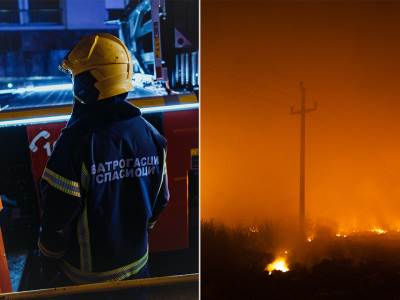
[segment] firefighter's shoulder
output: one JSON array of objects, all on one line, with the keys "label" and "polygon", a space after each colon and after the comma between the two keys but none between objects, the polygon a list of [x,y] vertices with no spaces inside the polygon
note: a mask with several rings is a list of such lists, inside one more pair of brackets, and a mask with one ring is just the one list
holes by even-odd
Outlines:
[{"label": "firefighter's shoulder", "polygon": [[77,180],[79,173],[78,171],[81,159],[81,154],[79,149],[83,146],[82,145],[78,137],[74,136],[73,132],[64,129],[60,136],[56,142],[54,146],[53,151],[47,163],[44,173],[44,175],[52,175],[53,177],[62,178],[66,181],[71,182],[73,181],[73,185],[76,185],[75,182]]},{"label": "firefighter's shoulder", "polygon": [[167,144],[167,140],[166,139],[152,124],[142,117],[140,118],[144,121],[144,125],[146,129],[151,135],[157,139],[158,143],[162,145],[164,148]]}]

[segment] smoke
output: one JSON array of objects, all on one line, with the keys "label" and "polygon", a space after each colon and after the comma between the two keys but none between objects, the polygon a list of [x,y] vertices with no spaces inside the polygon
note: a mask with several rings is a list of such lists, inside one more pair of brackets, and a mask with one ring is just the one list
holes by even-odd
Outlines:
[{"label": "smoke", "polygon": [[318,110],[307,115],[306,160],[306,212],[310,222],[330,222],[340,229],[347,230],[376,226],[400,228],[400,187],[399,183],[400,123],[398,115],[400,110],[400,91],[397,86],[400,81],[400,41],[397,36],[400,26],[400,3],[386,3],[370,2],[354,3],[313,1],[308,3],[267,1],[249,5],[237,2],[204,1],[202,9],[202,111],[201,116],[202,178],[201,202],[203,219],[215,219],[231,225],[242,223],[257,223],[263,220],[296,220],[298,207],[299,171],[299,116],[289,114],[291,106],[299,107],[299,82],[304,80],[308,106],[318,101]]}]

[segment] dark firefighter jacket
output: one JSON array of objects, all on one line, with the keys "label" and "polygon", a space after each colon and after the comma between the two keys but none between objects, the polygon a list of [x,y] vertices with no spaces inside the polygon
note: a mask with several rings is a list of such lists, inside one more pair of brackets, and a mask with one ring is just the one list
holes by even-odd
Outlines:
[{"label": "dark firefighter jacket", "polygon": [[42,176],[41,189],[43,200],[43,209],[40,235],[38,245],[42,254],[48,257],[59,259],[62,270],[74,283],[85,283],[125,279],[137,273],[146,265],[148,257],[148,229],[152,227],[161,212],[167,205],[169,198],[166,169],[166,141],[153,126],[142,117],[139,109],[116,97],[105,101],[100,102],[78,116],[74,114],[59,138]]}]

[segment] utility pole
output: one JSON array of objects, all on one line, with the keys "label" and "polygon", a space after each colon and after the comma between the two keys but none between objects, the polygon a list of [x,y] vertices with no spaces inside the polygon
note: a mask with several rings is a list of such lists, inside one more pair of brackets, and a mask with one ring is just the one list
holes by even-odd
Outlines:
[{"label": "utility pole", "polygon": [[315,101],[313,107],[308,109],[306,107],[306,100],[305,89],[303,83],[304,82],[300,82],[300,90],[301,94],[300,103],[300,109],[296,111],[292,105],[291,110],[291,114],[300,114],[300,169],[299,192],[299,221],[300,233],[303,239],[305,237],[305,191],[305,147],[306,129],[305,124],[306,118],[306,114],[313,111],[317,110],[317,104]]}]

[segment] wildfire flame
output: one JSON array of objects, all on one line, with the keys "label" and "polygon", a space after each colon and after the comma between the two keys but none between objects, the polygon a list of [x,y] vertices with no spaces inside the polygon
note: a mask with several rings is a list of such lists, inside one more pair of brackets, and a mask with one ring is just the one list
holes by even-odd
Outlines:
[{"label": "wildfire flame", "polygon": [[347,238],[348,235],[346,234],[338,233],[337,232],[336,237],[343,238]]},{"label": "wildfire flame", "polygon": [[370,230],[370,231],[379,235],[387,233],[387,231],[381,228],[377,227],[373,228]]},{"label": "wildfire flame", "polygon": [[[349,236],[354,235],[361,234],[369,232],[374,234],[381,235],[388,233],[388,230],[386,230],[380,227],[371,227],[371,228],[366,230],[358,229],[353,229],[352,231],[344,232],[342,229],[340,232],[336,233],[336,237],[341,238],[345,238]],[[399,232],[398,230],[395,231]]]},{"label": "wildfire flame", "polygon": [[259,231],[258,227],[256,226],[250,226],[249,229],[250,232],[253,233],[258,233]]},{"label": "wildfire flame", "polygon": [[265,271],[268,271],[268,274],[271,275],[273,271],[278,271],[285,272],[289,271],[289,268],[285,257],[277,257],[274,261],[266,266]]}]

